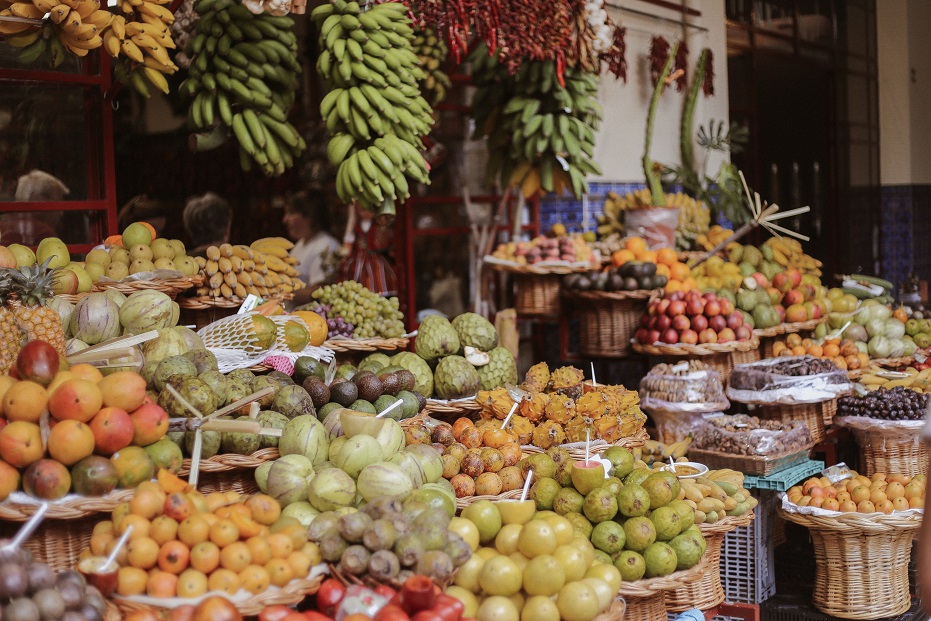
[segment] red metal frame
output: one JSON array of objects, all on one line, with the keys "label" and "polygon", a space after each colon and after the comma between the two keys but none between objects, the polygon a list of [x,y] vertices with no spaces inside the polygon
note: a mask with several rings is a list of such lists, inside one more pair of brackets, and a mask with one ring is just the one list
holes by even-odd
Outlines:
[{"label": "red metal frame", "polygon": [[5,85],[30,82],[79,85],[84,87],[84,100],[86,143],[84,158],[87,165],[87,199],[82,201],[38,202],[12,202],[0,203],[0,212],[35,211],[105,211],[103,223],[98,218],[95,228],[89,233],[93,236],[89,244],[69,244],[69,251],[76,253],[85,253],[108,236],[117,232],[117,218],[114,137],[111,101],[112,77],[109,57],[98,50],[81,59],[80,73],[70,74],[44,70],[18,69],[0,69],[0,83]]}]

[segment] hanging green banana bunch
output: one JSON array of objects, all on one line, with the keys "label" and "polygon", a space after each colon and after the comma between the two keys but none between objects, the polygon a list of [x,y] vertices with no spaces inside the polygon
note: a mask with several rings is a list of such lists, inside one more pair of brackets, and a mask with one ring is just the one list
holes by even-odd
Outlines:
[{"label": "hanging green banana bunch", "polygon": [[447,92],[451,85],[451,81],[448,75],[440,68],[447,58],[448,50],[446,43],[438,37],[436,31],[428,27],[422,29],[418,27],[415,31],[415,37],[413,43],[414,50],[420,60],[421,66],[426,73],[426,77],[421,83],[421,89],[433,107],[446,98]]}]

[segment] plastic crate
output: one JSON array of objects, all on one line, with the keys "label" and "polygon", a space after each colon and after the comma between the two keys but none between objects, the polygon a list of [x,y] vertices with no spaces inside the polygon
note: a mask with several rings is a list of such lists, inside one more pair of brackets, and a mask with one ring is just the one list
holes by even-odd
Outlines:
[{"label": "plastic crate", "polygon": [[787,491],[790,487],[811,476],[822,472],[825,466],[823,461],[809,460],[765,477],[745,475],[744,488],[750,489],[773,490],[779,492]]},{"label": "plastic crate", "polygon": [[770,490],[754,491],[754,496],[760,501],[755,510],[755,519],[747,526],[730,531],[725,536],[722,548],[720,563],[721,582],[725,593],[725,601],[758,604],[766,600],[775,593],[775,576],[773,542],[773,524],[777,499],[776,493]]},{"label": "plastic crate", "polygon": [[[795,595],[788,596],[784,595],[778,595],[760,605],[761,621],[842,621],[835,617],[829,616],[819,611],[812,605],[810,597]],[[926,621],[929,617],[922,608],[920,602],[917,598],[913,598],[911,608],[906,612],[896,617],[889,617],[875,621]]]}]

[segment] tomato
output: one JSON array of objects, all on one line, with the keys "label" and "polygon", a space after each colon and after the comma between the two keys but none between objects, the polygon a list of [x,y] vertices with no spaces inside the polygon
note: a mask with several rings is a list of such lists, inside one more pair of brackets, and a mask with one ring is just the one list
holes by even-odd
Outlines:
[{"label": "tomato", "polygon": [[432,611],[436,613],[438,619],[442,621],[459,621],[464,611],[464,604],[456,598],[441,592],[436,598]]},{"label": "tomato", "polygon": [[397,591],[387,585],[383,584],[379,584],[375,589],[375,592],[389,600],[393,598],[397,595]]},{"label": "tomato", "polygon": [[339,580],[331,578],[326,580],[322,583],[316,596],[317,606],[318,610],[326,615],[332,616],[344,597],[346,592],[346,587]]},{"label": "tomato", "polygon": [[374,618],[374,621],[410,621],[410,618],[404,610],[400,606],[393,604],[388,604],[379,611]]},{"label": "tomato", "polygon": [[290,607],[283,605],[271,605],[273,606],[268,606],[261,611],[258,616],[258,621],[280,621],[295,611]]},{"label": "tomato", "polygon": [[34,340],[27,343],[21,350],[16,359],[16,370],[22,379],[35,382],[48,387],[58,370],[60,362],[58,351],[46,341]]},{"label": "tomato", "polygon": [[436,593],[433,582],[430,578],[420,575],[414,575],[407,579],[402,586],[400,593],[400,599],[402,606],[408,613],[413,613],[432,608],[436,597]]},{"label": "tomato", "polygon": [[[321,613],[317,611],[306,611],[302,613],[302,621],[333,621],[331,617]],[[289,621],[298,621],[296,620],[286,619]]]}]

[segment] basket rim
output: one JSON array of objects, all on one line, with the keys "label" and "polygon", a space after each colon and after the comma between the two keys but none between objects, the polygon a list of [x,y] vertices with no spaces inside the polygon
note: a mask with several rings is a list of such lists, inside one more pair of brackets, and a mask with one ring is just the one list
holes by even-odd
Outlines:
[{"label": "basket rim", "polygon": [[853,534],[875,534],[885,532],[908,530],[916,530],[920,525],[924,515],[918,514],[903,515],[876,513],[867,514],[855,513],[842,513],[835,516],[826,516],[805,514],[786,510],[781,506],[777,506],[777,513],[785,519],[814,530]]},{"label": "basket rim", "polygon": [[703,536],[713,534],[721,534],[729,532],[738,528],[748,526],[755,518],[755,513],[752,509],[742,515],[736,516],[728,516],[723,519],[713,523],[704,523],[697,525]]},{"label": "basket rim", "polygon": [[[78,497],[62,501],[50,503],[45,519],[75,520],[101,513],[107,513],[113,511],[118,505],[131,499],[134,493],[132,489],[120,489],[99,497]],[[23,503],[7,500],[0,504],[0,519],[19,522],[26,521],[32,517],[40,505],[29,503]]]},{"label": "basket rim", "polygon": [[[271,447],[256,451],[248,455],[234,454],[236,453],[219,454],[200,460],[199,468],[201,472],[221,472],[242,469],[254,469],[266,462],[276,460],[280,455],[277,447]],[[191,458],[184,458],[181,468],[176,474],[183,476],[190,473]]]},{"label": "basket rim", "polygon": [[336,352],[346,352],[350,351],[371,352],[381,350],[392,351],[400,349],[406,349],[410,341],[409,337],[390,337],[386,338],[356,339],[353,338],[345,339],[329,339],[324,342],[322,346],[330,349]]},{"label": "basket rim", "polygon": [[761,463],[774,462],[787,457],[801,453],[808,453],[814,445],[814,442],[809,445],[804,445],[802,448],[773,456],[749,455],[742,455],[699,448],[694,446],[689,446],[689,452],[698,452],[704,454],[709,454],[713,457],[724,457],[738,459],[747,459],[752,461]]},{"label": "basket rim", "polygon": [[626,597],[647,598],[664,591],[677,589],[701,579],[704,574],[710,570],[707,555],[702,555],[701,560],[692,568],[675,572],[666,576],[623,582],[617,594]]},{"label": "basket rim", "polygon": [[[632,448],[641,446],[649,439],[649,435],[645,427],[641,427],[633,436],[623,437],[612,443],[607,443],[608,448],[613,447]],[[573,459],[581,460],[585,460],[585,453],[584,448],[575,448],[577,447],[566,448],[566,444],[555,445],[566,449]],[[546,449],[543,449],[534,445],[521,445],[522,452],[526,455],[541,453],[545,453]]]},{"label": "basket rim", "polygon": [[656,296],[663,296],[663,287],[649,290],[619,291],[598,291],[567,289],[563,289],[563,295],[586,300],[598,301],[646,300]]},{"label": "basket rim", "polygon": [[[214,308],[223,308],[228,309],[239,308],[245,300],[234,296],[230,298],[203,296],[181,296],[176,300],[181,308],[191,310],[204,310]],[[280,295],[269,295],[266,301],[277,301],[279,302],[293,299],[293,294],[282,294]]]},{"label": "basket rim", "polygon": [[752,351],[759,348],[759,339],[754,336],[749,339],[742,341],[731,341],[724,343],[684,344],[671,344],[647,345],[634,342],[632,346],[635,351],[648,355],[667,356],[712,355],[716,354]]},{"label": "basket rim", "polygon": [[425,411],[429,413],[457,414],[455,413],[467,414],[479,411],[483,408],[474,398],[463,400],[451,403],[444,403],[438,400],[432,399],[427,399]]},{"label": "basket rim", "polygon": [[[914,357],[906,356],[908,357],[894,358],[887,358],[871,359],[869,364],[890,368],[895,368],[909,365],[914,361]],[[847,374],[849,379],[856,379],[868,373],[870,368],[862,369],[849,370]]]},{"label": "basket rim", "polygon": [[781,323],[768,328],[754,329],[753,334],[758,337],[772,337],[784,334],[795,333],[807,330],[814,330],[819,325],[827,320],[826,315],[825,317],[801,322],[791,322]]},{"label": "basket rim", "polygon": [[564,275],[572,273],[583,273],[591,271],[597,268],[589,264],[573,266],[569,265],[549,265],[540,267],[536,265],[524,265],[501,263],[497,260],[493,261],[489,261],[483,257],[483,264],[488,266],[498,271],[527,275]]}]

